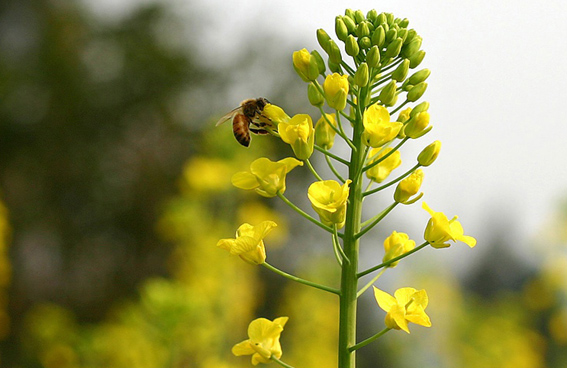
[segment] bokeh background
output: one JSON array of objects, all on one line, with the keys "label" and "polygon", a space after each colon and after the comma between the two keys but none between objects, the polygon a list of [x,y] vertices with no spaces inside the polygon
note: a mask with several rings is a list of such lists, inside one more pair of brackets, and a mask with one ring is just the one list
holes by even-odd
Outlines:
[{"label": "bokeh background", "polygon": [[[426,172],[424,199],[436,210],[459,215],[466,232],[479,240],[474,251],[461,244],[442,250],[425,249],[385,274],[378,284],[388,292],[407,285],[428,290],[433,328],[413,327],[411,336],[395,331],[360,351],[360,367],[566,367],[567,361],[567,129],[564,118],[567,78],[567,4],[560,1],[418,1],[286,2],[198,0],[2,0],[0,8],[0,367],[107,367],[249,367],[249,358],[231,356],[230,346],[246,338],[246,326],[254,317],[291,317],[282,336],[285,362],[297,367],[336,367],[337,302],[321,292],[287,282],[262,268],[250,266],[214,247],[218,239],[232,236],[238,224],[273,219],[280,225],[267,244],[270,263],[301,276],[336,286],[338,270],[323,232],[301,221],[283,204],[234,189],[229,177],[262,154],[276,160],[291,154],[289,148],[270,137],[255,137],[249,150],[235,143],[229,126],[213,128],[217,119],[246,98],[264,96],[293,114],[307,112],[318,120],[317,111],[307,103],[305,84],[292,72],[291,55],[294,50],[318,48],[314,31],[320,27],[333,34],[335,17],[346,8],[385,11],[408,20],[423,38],[427,55],[422,65],[432,70],[425,99],[430,102],[434,130],[403,153],[409,163],[421,148],[436,138],[443,142],[442,155]],[[420,240],[428,215],[416,205],[398,209],[364,246],[364,268],[381,261],[382,241],[394,228]],[[360,339],[382,328],[384,316],[370,296],[361,298]],[[294,170],[288,181],[288,196],[307,210],[306,189],[312,180],[307,170]],[[390,203],[386,197],[369,202],[369,214]]]}]

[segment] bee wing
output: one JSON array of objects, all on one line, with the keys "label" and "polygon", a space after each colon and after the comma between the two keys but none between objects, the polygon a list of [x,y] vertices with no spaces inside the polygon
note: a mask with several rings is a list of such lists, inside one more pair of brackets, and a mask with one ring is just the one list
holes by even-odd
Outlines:
[{"label": "bee wing", "polygon": [[217,122],[215,126],[218,126],[227,121],[233,118],[233,117],[241,108],[242,107],[237,107],[226,114],[220,118]]}]

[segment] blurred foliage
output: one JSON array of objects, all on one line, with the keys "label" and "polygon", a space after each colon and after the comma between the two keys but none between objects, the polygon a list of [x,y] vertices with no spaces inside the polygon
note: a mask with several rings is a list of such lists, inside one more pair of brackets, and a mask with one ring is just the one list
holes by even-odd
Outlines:
[{"label": "blurred foliage", "polygon": [[[8,250],[10,231],[8,220],[8,213],[6,208],[0,200],[0,341],[6,339],[7,336],[10,330],[10,320],[8,308],[8,289],[11,279],[11,268],[10,261],[8,257]],[[3,354],[0,353],[0,362],[1,364]]]}]

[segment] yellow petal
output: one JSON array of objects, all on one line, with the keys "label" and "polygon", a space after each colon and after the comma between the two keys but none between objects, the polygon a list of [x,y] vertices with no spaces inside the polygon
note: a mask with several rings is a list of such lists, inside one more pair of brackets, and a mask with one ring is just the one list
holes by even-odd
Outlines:
[{"label": "yellow petal", "polygon": [[238,172],[233,175],[231,181],[234,186],[241,189],[250,190],[257,188],[259,186],[257,178],[249,172]]},{"label": "yellow petal", "polygon": [[250,340],[245,340],[233,346],[232,351],[232,352],[235,356],[250,355],[255,353],[254,349],[252,349],[250,342]]},{"label": "yellow petal", "polygon": [[387,293],[375,287],[373,287],[374,291],[374,295],[376,300],[378,304],[384,311],[389,312],[392,307],[397,304],[396,300],[394,297]]}]

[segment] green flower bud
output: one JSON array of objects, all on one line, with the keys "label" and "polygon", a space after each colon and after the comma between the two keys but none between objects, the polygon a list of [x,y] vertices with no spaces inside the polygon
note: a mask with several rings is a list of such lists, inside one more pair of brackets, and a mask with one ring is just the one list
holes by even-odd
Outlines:
[{"label": "green flower bud", "polygon": [[308,86],[308,98],[311,105],[316,106],[318,107],[323,105],[325,100],[324,101],[324,97],[317,87],[312,83],[311,82]]},{"label": "green flower bud", "polygon": [[335,114],[325,114],[326,118],[322,116],[317,122],[315,128],[315,143],[319,146],[325,149],[329,149],[333,147],[336,131],[330,126],[329,121],[335,128],[337,125],[335,118]]},{"label": "green flower bud", "polygon": [[346,25],[342,18],[343,17],[337,16],[335,19],[335,31],[337,35],[338,39],[344,42],[348,36],[349,33]]},{"label": "green flower bud", "polygon": [[366,18],[372,22],[373,22],[377,19],[378,15],[377,11],[375,9],[371,9],[373,10],[368,11],[366,17]]},{"label": "green flower bud", "polygon": [[328,62],[329,70],[334,73],[342,73],[342,70],[340,64],[334,63],[330,60],[328,60]]},{"label": "green flower bud", "polygon": [[399,54],[403,44],[403,42],[401,38],[397,38],[388,45],[384,54],[384,58],[393,58],[397,56]]},{"label": "green flower bud", "polygon": [[386,106],[392,106],[396,103],[397,99],[397,95],[396,91],[397,87],[396,82],[397,81],[393,80],[391,82],[382,89],[378,97],[379,100]]},{"label": "green flower bud", "polygon": [[387,44],[391,42],[397,38],[397,33],[398,33],[396,29],[392,28],[386,32],[385,38]]},{"label": "green flower bud", "polygon": [[359,23],[355,32],[358,37],[360,38],[361,37],[369,36],[370,34],[370,30],[367,22],[363,22]]},{"label": "green flower bud", "polygon": [[392,74],[392,79],[401,82],[406,78],[409,70],[409,66],[410,62],[408,59],[404,59],[404,61],[396,68]]},{"label": "green flower bud", "polygon": [[358,40],[359,47],[363,49],[369,49],[372,45],[371,41],[369,37],[363,37]]},{"label": "green flower bud", "polygon": [[329,53],[331,37],[322,29],[318,29],[317,32],[317,38],[318,42],[322,48],[322,49],[328,53]]},{"label": "green flower bud", "polygon": [[407,28],[407,27],[409,24],[409,20],[406,18],[403,19],[398,23],[401,28]]},{"label": "green flower bud", "polygon": [[409,117],[411,118],[415,117],[419,113],[427,111],[429,107],[430,106],[428,102],[425,101],[415,106],[411,111]]},{"label": "green flower bud", "polygon": [[387,22],[387,18],[385,13],[383,12],[378,15],[377,20],[378,24],[383,24]]},{"label": "green flower bud", "polygon": [[408,30],[404,28],[403,28],[397,31],[397,37],[402,38],[402,39],[405,44],[406,37],[407,39],[408,31]]},{"label": "green flower bud", "polygon": [[410,84],[415,85],[416,85],[426,80],[429,76],[431,72],[429,69],[423,69],[413,74],[408,80]]},{"label": "green flower bud", "polygon": [[385,41],[385,36],[386,32],[382,26],[380,26],[375,29],[371,39],[372,45],[375,45],[381,48],[384,45]]},{"label": "green flower bud", "polygon": [[316,50],[312,50],[310,54],[315,58],[318,68],[319,74],[324,74],[324,73],[326,70],[325,63],[321,55]]},{"label": "green flower bud", "polygon": [[329,43],[329,53],[328,51],[329,56],[329,60],[333,62],[333,63],[340,64],[342,61],[341,53],[339,48],[333,40],[330,40]]},{"label": "green flower bud", "polygon": [[354,12],[354,18],[357,24],[362,22],[365,21],[365,17],[362,11],[360,10],[358,10]]},{"label": "green flower bud", "polygon": [[413,69],[420,65],[420,64],[424,58],[426,53],[422,50],[421,50],[411,55],[413,56],[409,57],[410,63],[410,69]]},{"label": "green flower bud", "polygon": [[413,87],[408,93],[407,96],[407,100],[411,102],[414,102],[421,98],[425,91],[427,87],[427,83],[423,82],[421,82]]},{"label": "green flower bud", "polygon": [[365,87],[368,83],[369,73],[369,69],[367,63],[362,63],[358,68],[354,76],[354,82],[357,86],[361,87]]},{"label": "green flower bud", "polygon": [[387,20],[387,24],[391,26],[394,22],[394,15],[391,13],[386,13]]},{"label": "green flower bud", "polygon": [[346,26],[348,30],[349,34],[354,32],[356,29],[356,25],[354,21],[351,17],[345,16],[342,19]]},{"label": "green flower bud", "polygon": [[307,82],[315,80],[319,74],[319,70],[316,58],[312,55],[311,55],[305,48],[299,51],[295,51],[293,54],[293,66],[298,75],[302,78],[303,81]]},{"label": "green flower bud", "polygon": [[409,29],[404,43],[407,44],[408,44],[417,36],[417,32],[413,29]]},{"label": "green flower bud", "polygon": [[402,53],[404,56],[409,58],[419,51],[420,48],[422,43],[422,38],[419,36],[417,36],[412,39],[412,41],[405,45],[404,45]]},{"label": "green flower bud", "polygon": [[413,139],[416,139],[424,135],[433,128],[429,125],[430,120],[430,116],[427,111],[423,111],[416,114],[411,118],[404,127],[404,131],[405,135]]},{"label": "green flower bud", "polygon": [[345,42],[345,50],[347,54],[353,57],[356,57],[359,53],[360,50],[357,41],[355,37],[351,35],[350,34]]},{"label": "green flower bud", "polygon": [[378,46],[372,46],[368,52],[366,57],[367,63],[370,67],[375,68],[377,68],[380,64],[380,52]]},{"label": "green flower bud", "polygon": [[417,160],[420,165],[425,167],[431,165],[437,158],[439,154],[441,146],[441,141],[435,141],[423,149],[421,153],[418,156]]},{"label": "green flower bud", "polygon": [[353,21],[355,18],[355,12],[351,9],[349,8],[345,10],[345,16],[350,17]]}]

